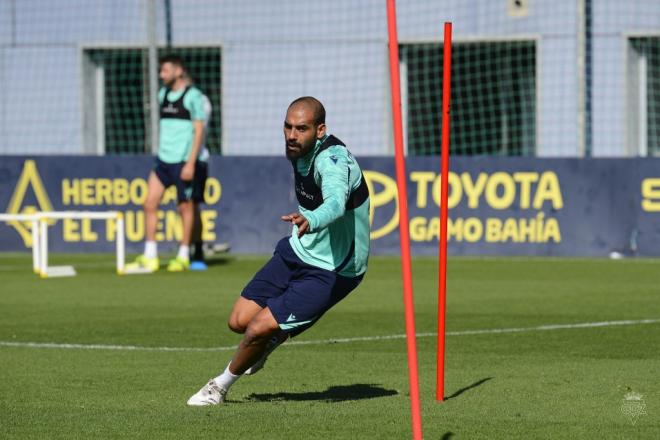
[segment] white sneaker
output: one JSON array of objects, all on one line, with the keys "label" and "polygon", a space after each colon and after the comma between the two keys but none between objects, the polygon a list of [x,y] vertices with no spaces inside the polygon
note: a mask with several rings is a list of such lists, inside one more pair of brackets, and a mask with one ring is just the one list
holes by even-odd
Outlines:
[{"label": "white sneaker", "polygon": [[260,359],[253,365],[244,372],[244,375],[253,375],[262,369],[269,355],[280,345],[289,337],[280,342],[276,335],[275,337],[274,335],[266,346],[266,350]]},{"label": "white sneaker", "polygon": [[212,379],[186,402],[188,406],[201,406],[216,405],[222,403],[224,403],[227,392],[228,391],[221,387]]}]

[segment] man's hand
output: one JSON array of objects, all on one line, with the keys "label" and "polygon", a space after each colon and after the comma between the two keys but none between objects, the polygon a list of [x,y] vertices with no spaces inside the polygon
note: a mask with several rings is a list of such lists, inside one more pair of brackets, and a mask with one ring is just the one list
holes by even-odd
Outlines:
[{"label": "man's hand", "polygon": [[186,162],[186,163],[181,170],[180,176],[181,180],[186,181],[192,181],[194,177],[195,165],[193,162]]},{"label": "man's hand", "polygon": [[298,238],[302,237],[309,229],[309,223],[307,219],[301,214],[296,212],[291,214],[282,216],[281,219],[284,221],[289,222],[293,224],[298,226]]}]

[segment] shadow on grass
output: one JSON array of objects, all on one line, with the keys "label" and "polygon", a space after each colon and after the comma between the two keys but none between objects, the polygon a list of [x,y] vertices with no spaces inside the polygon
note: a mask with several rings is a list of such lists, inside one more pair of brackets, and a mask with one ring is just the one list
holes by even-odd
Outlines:
[{"label": "shadow on grass", "polygon": [[447,431],[441,438],[441,440],[450,440],[454,435],[454,433],[450,431]]},{"label": "shadow on grass", "polygon": [[214,266],[221,266],[231,264],[235,262],[235,257],[207,257],[206,259],[205,257],[205,262],[209,267]]},{"label": "shadow on grass", "polygon": [[[453,399],[459,396],[469,390],[478,387],[487,382],[493,379],[493,377],[486,377],[458,390],[449,396],[444,397],[445,402],[447,400]],[[452,433],[448,433],[446,434],[452,435]]]},{"label": "shadow on grass", "polygon": [[390,390],[371,384],[354,384],[352,385],[346,385],[332,386],[324,391],[295,393],[276,393],[252,394],[247,397],[247,401],[313,401],[336,402],[367,399],[397,395],[398,391]]}]

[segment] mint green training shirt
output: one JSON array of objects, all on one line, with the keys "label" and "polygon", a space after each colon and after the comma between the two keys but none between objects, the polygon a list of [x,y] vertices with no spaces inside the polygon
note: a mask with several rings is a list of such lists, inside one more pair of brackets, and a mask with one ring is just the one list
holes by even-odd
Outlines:
[{"label": "mint green training shirt", "polygon": [[[202,94],[200,90],[195,87],[190,87],[183,101],[183,106],[190,112],[191,120],[163,118],[160,119],[159,145],[158,158],[164,162],[169,163],[175,163],[184,162],[188,160],[192,147],[192,143],[194,135],[193,120],[199,120],[203,121],[205,117]],[[168,102],[174,102],[178,100],[186,89],[183,88],[177,91],[170,91],[167,97]],[[159,103],[162,104],[166,93],[166,88],[161,88],[159,92]]]},{"label": "mint green training shirt", "polygon": [[[329,147],[317,155],[315,161],[314,180],[322,191],[323,203],[314,210],[308,210],[299,205],[299,212],[309,221],[309,230],[302,237],[298,238],[298,228],[294,224],[290,243],[294,251],[301,260],[313,266],[333,271],[342,264],[350,254],[353,242],[355,243],[353,254],[348,263],[340,270],[339,274],[348,277],[356,277],[366,272],[370,247],[369,208],[369,198],[358,208],[346,211],[345,206],[350,193],[360,186],[362,173],[356,160],[345,147],[337,145]],[[298,172],[304,176],[308,174],[315,156],[324,138],[317,141],[314,149],[296,162]]]}]

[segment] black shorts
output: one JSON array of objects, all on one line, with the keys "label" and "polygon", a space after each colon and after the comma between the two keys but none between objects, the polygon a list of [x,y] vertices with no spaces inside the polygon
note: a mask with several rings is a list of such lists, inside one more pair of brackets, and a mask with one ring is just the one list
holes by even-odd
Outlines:
[{"label": "black shorts", "polygon": [[205,186],[208,175],[208,168],[206,163],[197,161],[195,165],[195,171],[193,181],[182,181],[180,174],[185,162],[171,163],[164,162],[157,158],[156,163],[153,170],[165,189],[173,185],[177,188],[177,199],[179,203],[188,201],[203,202]]},{"label": "black shorts", "polygon": [[241,296],[255,302],[262,307],[268,307],[282,330],[288,333],[293,337],[301,333],[313,325],[321,316],[358,286],[363,279],[363,275],[353,278],[341,276],[334,272],[312,266],[303,261],[294,253],[287,236],[278,242],[273,256],[254,277],[243,290]]}]

